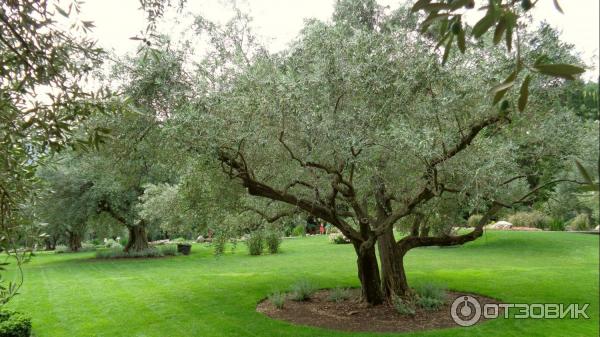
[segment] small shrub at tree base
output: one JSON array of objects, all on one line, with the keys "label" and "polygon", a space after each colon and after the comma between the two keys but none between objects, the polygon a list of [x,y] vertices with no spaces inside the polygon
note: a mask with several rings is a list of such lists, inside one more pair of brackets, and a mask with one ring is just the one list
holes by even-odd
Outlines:
[{"label": "small shrub at tree base", "polygon": [[282,240],[281,233],[276,231],[267,231],[264,236],[266,245],[269,252],[269,253],[274,254],[278,253]]},{"label": "small shrub at tree base", "polygon": [[311,296],[315,293],[316,289],[310,281],[306,280],[301,280],[292,285],[290,293],[290,298],[295,301],[305,301],[309,300]]},{"label": "small shrub at tree base", "polygon": [[350,292],[348,289],[344,288],[337,287],[333,289],[332,289],[329,294],[327,298],[328,301],[337,303],[341,302],[350,298]]},{"label": "small shrub at tree base", "polygon": [[426,297],[419,297],[417,301],[417,305],[423,309],[431,311],[436,310],[443,306],[445,302],[434,298]]},{"label": "small shrub at tree base", "polygon": [[161,257],[165,255],[162,252],[162,251],[155,247],[151,247],[141,251],[135,251],[125,252],[121,249],[102,249],[96,251],[96,258],[100,259],[123,258],[146,258]]},{"label": "small shrub at tree base", "polygon": [[306,230],[304,225],[302,224],[298,224],[300,225],[295,226],[292,232],[292,235],[295,236],[303,236],[306,234]]},{"label": "small shrub at tree base", "polygon": [[403,315],[407,315],[414,316],[416,312],[415,307],[413,303],[402,298],[396,295],[393,299],[393,304],[395,309],[399,314]]},{"label": "small shrub at tree base", "polygon": [[255,255],[253,256],[261,255],[263,251],[264,245],[263,239],[264,235],[263,235],[262,231],[255,231],[251,233],[250,233],[246,241],[246,242],[248,249],[250,255]]},{"label": "small shrub at tree base", "polygon": [[31,334],[31,318],[25,314],[9,310],[2,309],[0,312],[0,337],[29,337]]},{"label": "small shrub at tree base", "polygon": [[474,214],[470,216],[467,221],[467,226],[470,227],[476,227],[483,217],[481,214]]},{"label": "small shrub at tree base", "polygon": [[278,291],[273,293],[268,297],[269,300],[276,308],[281,309],[284,307],[286,296],[285,294]]},{"label": "small shrub at tree base", "polygon": [[446,291],[444,286],[436,284],[430,283],[426,283],[415,288],[417,295],[417,299],[416,304],[420,307],[427,310],[435,310],[441,307],[446,301]]},{"label": "small shrub at tree base", "polygon": [[177,254],[177,247],[174,245],[163,245],[165,246],[160,246],[158,249],[163,256],[176,256]]}]

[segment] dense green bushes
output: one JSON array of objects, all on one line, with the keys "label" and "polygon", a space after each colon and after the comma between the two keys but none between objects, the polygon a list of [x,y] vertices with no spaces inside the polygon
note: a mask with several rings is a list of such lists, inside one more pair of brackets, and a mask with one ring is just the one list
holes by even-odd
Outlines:
[{"label": "dense green bushes", "polygon": [[587,230],[591,228],[591,223],[588,215],[583,213],[582,213],[580,214],[579,214],[575,217],[569,222],[569,228],[572,230]]},{"label": "dense green bushes", "polygon": [[263,252],[264,246],[263,235],[262,231],[254,231],[247,236],[246,242],[248,249],[250,255],[256,255],[254,256],[261,255]]},{"label": "dense green bushes", "polygon": [[274,254],[278,253],[279,251],[280,246],[282,242],[282,234],[276,231],[267,231],[264,235],[265,242],[269,253]]},{"label": "dense green bushes", "polygon": [[247,235],[246,242],[246,246],[247,244],[249,254],[255,256],[260,255],[264,252],[265,245],[270,254],[275,254],[279,252],[282,239],[282,235],[280,232],[271,230],[264,231],[262,230],[257,230]]},{"label": "dense green bushes", "polygon": [[0,312],[0,337],[29,337],[31,334],[31,318],[25,314],[9,310],[2,309]]},{"label": "dense green bushes", "polygon": [[306,234],[306,230],[305,225],[301,224],[295,226],[292,232],[292,235],[295,236],[303,236]]},{"label": "dense green bushes", "polygon": [[508,222],[512,223],[514,226],[521,227],[527,227],[534,228],[545,229],[549,228],[552,221],[550,217],[539,211],[535,210],[528,212],[518,212],[513,214],[508,217]]}]

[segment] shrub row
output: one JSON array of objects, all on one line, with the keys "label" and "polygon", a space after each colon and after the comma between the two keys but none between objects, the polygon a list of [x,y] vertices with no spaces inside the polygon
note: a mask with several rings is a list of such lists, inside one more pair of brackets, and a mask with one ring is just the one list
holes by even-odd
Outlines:
[{"label": "shrub row", "polygon": [[173,256],[177,255],[177,249],[175,245],[163,245],[165,246],[154,247],[150,247],[144,250],[140,251],[134,251],[126,252],[121,249],[117,248],[97,250],[96,253],[96,258],[100,259],[121,258],[145,258],[154,257]]}]

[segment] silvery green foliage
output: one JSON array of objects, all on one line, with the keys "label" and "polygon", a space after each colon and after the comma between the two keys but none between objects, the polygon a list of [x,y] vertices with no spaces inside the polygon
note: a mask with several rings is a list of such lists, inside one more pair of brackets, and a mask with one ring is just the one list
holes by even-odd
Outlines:
[{"label": "silvery green foliage", "polygon": [[[480,89],[487,85],[486,72],[481,64],[455,62],[452,69],[439,67],[436,56],[426,48],[429,41],[395,21],[393,26],[382,19],[386,29],[356,29],[341,23],[328,24],[316,21],[309,22],[288,50],[274,55],[254,54],[247,66],[217,91],[201,99],[203,108],[182,113],[179,117],[203,139],[207,152],[222,147],[241,150],[257,178],[281,189],[295,179],[306,181],[326,192],[330,184],[328,177],[300,166],[283,145],[279,137],[300,160],[336,165],[341,161],[355,166],[354,183],[362,198],[371,206],[374,177],[380,178],[399,202],[422,187],[426,161],[441,155],[455,144],[470,125],[498,111],[486,102],[486,93]],[[504,137],[503,128],[495,126],[487,130],[464,151],[439,167],[436,177],[446,185],[462,191],[450,197],[456,202],[473,207],[483,207],[483,197],[497,196],[499,185],[515,173],[514,145]],[[295,186],[294,193],[314,198],[314,190]],[[492,57],[483,51],[476,49],[469,51],[479,57]],[[517,125],[510,132],[522,132]]]}]

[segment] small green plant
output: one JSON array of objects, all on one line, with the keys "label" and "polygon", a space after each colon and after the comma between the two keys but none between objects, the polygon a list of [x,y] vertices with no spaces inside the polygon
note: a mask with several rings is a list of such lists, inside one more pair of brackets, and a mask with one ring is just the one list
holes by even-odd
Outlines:
[{"label": "small green plant", "polygon": [[443,306],[445,302],[434,298],[426,297],[419,297],[417,301],[417,305],[422,308],[426,310],[431,311],[436,310]]},{"label": "small green plant", "polygon": [[474,214],[470,216],[467,221],[467,226],[470,227],[476,227],[483,217],[481,214]]},{"label": "small green plant", "polygon": [[269,231],[265,232],[264,237],[267,248],[269,252],[269,253],[274,254],[278,253],[282,242],[282,236],[280,232],[270,230],[272,231]]},{"label": "small green plant", "polygon": [[295,226],[292,232],[292,235],[295,236],[304,236],[306,233],[306,229],[304,225],[303,224],[299,224]]},{"label": "small green plant", "polygon": [[278,309],[283,309],[286,298],[286,295],[281,292],[277,291],[273,293],[268,297],[268,298],[271,303]]},{"label": "small green plant", "polygon": [[417,296],[416,304],[420,307],[427,310],[434,310],[438,309],[445,304],[446,300],[446,291],[444,286],[436,284],[430,283],[426,283],[415,288]]},{"label": "small green plant", "polygon": [[212,244],[214,247],[214,254],[217,256],[223,255],[225,251],[227,240],[228,242],[228,236],[223,233],[217,233],[217,234],[213,236]]},{"label": "small green plant", "polygon": [[327,298],[328,301],[337,303],[342,302],[350,298],[350,291],[346,288],[337,287],[333,289],[332,289],[329,294]]},{"label": "small green plant", "polygon": [[56,245],[55,248],[54,252],[58,254],[62,253],[66,253],[70,251],[68,247],[65,245]]},{"label": "small green plant", "polygon": [[309,300],[311,296],[315,293],[316,289],[310,281],[306,280],[300,280],[292,285],[290,293],[290,298],[295,301],[305,301]]},{"label": "small green plant", "polygon": [[264,236],[263,232],[259,230],[260,231],[255,231],[250,233],[246,241],[246,242],[248,249],[250,255],[254,255],[255,256],[260,255],[263,253],[264,245]]},{"label": "small green plant", "polygon": [[549,229],[552,231],[564,231],[565,229],[565,222],[559,219],[551,219],[553,220],[549,222]]},{"label": "small green plant", "polygon": [[5,337],[29,337],[31,334],[31,318],[28,316],[22,313],[4,309],[0,310],[0,336]]},{"label": "small green plant", "polygon": [[415,305],[411,302],[396,295],[393,299],[393,305],[395,309],[399,314],[403,315],[407,315],[414,316],[416,312],[415,307]]}]

